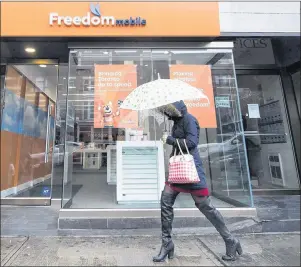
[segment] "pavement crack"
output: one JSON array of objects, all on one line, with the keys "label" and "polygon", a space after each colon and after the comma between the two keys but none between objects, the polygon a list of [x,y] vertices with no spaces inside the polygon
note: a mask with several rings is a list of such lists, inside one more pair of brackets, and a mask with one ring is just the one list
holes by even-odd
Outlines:
[{"label": "pavement crack", "polygon": [[221,263],[224,266],[230,266],[226,264],[214,251],[201,240],[201,238],[197,238],[197,239],[207,251],[211,252],[211,253],[217,261]]},{"label": "pavement crack", "polygon": [[29,240],[29,236],[26,236],[26,238],[16,251],[9,256],[8,259],[7,259],[3,262],[1,262],[1,266],[8,266],[10,265],[5,265],[18,255],[21,250],[28,241]]},{"label": "pavement crack", "polygon": [[260,223],[259,224],[263,222],[263,221],[260,220],[255,218],[249,218],[252,220],[256,223]]}]

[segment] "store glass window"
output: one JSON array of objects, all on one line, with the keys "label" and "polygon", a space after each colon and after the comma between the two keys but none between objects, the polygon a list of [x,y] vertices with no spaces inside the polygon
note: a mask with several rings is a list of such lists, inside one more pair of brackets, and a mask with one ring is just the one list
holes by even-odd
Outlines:
[{"label": "store glass window", "polygon": [[51,88],[56,88],[57,76],[57,71],[55,65],[8,65],[5,77],[4,90],[4,102],[3,117],[1,127],[1,198],[43,198],[50,199],[51,195],[52,161],[48,154],[52,152],[53,134],[53,124],[49,110],[49,103],[54,106],[54,100],[50,102],[50,96],[57,94],[49,90],[45,87],[39,87],[38,78],[49,82],[55,85]]},{"label": "store glass window", "polygon": [[[199,121],[201,130],[198,148],[206,171],[207,181],[215,205],[219,207],[252,206],[252,202],[240,110],[235,77],[232,51],[224,49],[219,51],[212,49],[195,50],[124,49],[78,49],[70,51],[65,138],[66,142],[64,163],[63,208],[109,208],[113,209],[132,208],[158,208],[162,191],[168,175],[168,164],[171,148],[160,141],[164,131],[171,132],[172,122],[156,109],[137,111],[119,109],[125,98],[139,86],[157,79],[180,79],[203,91],[205,98],[194,101],[186,101],[189,110]],[[174,207],[183,208],[191,208],[195,207],[190,195],[181,194]]]},{"label": "store glass window", "polygon": [[291,137],[282,90],[281,80],[279,75],[253,75],[237,75],[238,89],[240,100],[245,137],[251,181],[253,191],[272,190],[277,191],[291,189],[299,189],[299,180],[298,175]]},{"label": "store glass window", "polygon": [[9,196],[14,193],[16,182],[16,161],[17,153],[18,149],[17,136],[20,131],[21,125],[21,95],[25,96],[24,95],[24,85],[23,76],[14,68],[7,66],[6,69],[6,75],[4,80],[2,96],[4,101],[3,100],[3,104],[1,123],[1,198]]}]

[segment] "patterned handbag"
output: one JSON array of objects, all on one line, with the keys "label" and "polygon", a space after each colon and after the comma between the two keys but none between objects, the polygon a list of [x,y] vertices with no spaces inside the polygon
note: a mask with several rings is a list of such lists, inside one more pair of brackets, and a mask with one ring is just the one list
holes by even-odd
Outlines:
[{"label": "patterned handbag", "polygon": [[185,139],[184,141],[185,147],[188,154],[184,154],[181,148],[178,140],[176,140],[178,146],[181,154],[180,155],[176,155],[176,150],[175,148],[174,155],[174,156],[170,158],[169,163],[169,171],[168,182],[172,184],[190,184],[197,183],[200,181],[198,175],[196,167],[194,161],[193,156],[190,154],[186,144]]}]

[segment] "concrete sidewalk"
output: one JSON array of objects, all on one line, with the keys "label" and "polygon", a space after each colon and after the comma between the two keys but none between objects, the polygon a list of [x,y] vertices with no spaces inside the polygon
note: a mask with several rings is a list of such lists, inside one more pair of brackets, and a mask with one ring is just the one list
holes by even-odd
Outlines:
[{"label": "concrete sidewalk", "polygon": [[167,262],[154,264],[151,257],[158,252],[160,245],[159,237],[151,236],[124,236],[120,235],[112,236],[100,236],[78,237],[67,236],[51,237],[1,237],[1,266],[158,266],[156,265],[165,266],[300,266],[300,233],[290,233],[282,234],[279,233],[275,234],[257,234],[239,235],[245,253],[235,262],[223,262],[220,257],[224,252],[224,245],[222,239],[218,236],[214,235],[202,236],[175,236],[174,240],[176,247],[176,258]]}]

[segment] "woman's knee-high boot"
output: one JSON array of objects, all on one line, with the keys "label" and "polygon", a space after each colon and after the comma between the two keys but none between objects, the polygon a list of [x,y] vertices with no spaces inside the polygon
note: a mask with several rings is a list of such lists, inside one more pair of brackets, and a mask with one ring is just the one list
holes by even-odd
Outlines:
[{"label": "woman's knee-high boot", "polygon": [[239,240],[232,235],[225,224],[224,220],[222,216],[218,210],[212,205],[210,200],[211,199],[207,198],[205,200],[200,203],[196,203],[197,208],[200,210],[213,225],[222,237],[225,243],[226,247],[226,254],[222,258],[227,261],[232,261],[236,260],[236,254],[237,252],[240,256],[242,253],[242,248],[240,243]]},{"label": "woman's knee-high boot", "polygon": [[174,256],[174,245],[171,237],[172,227],[173,217],[174,219],[173,207],[177,194],[173,194],[165,193],[163,190],[161,197],[161,216],[162,238],[162,245],[159,253],[157,256],[153,257],[153,261],[156,262],[161,262],[165,260],[167,256],[171,260]]}]

